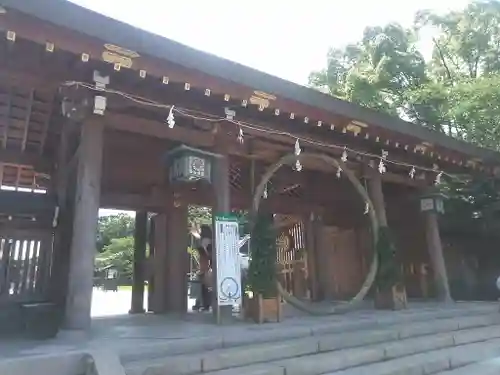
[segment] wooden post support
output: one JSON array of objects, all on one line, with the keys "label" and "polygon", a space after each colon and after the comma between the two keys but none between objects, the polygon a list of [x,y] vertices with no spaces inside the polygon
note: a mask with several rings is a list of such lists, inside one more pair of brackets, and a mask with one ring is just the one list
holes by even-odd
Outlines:
[{"label": "wooden post support", "polygon": [[145,279],[146,244],[147,238],[147,220],[148,222],[147,212],[142,211],[136,212],[135,221],[134,246],[133,280],[131,306],[130,313],[133,314],[144,313],[144,293],[145,289],[144,285]]},{"label": "wooden post support", "polygon": [[154,310],[155,276],[154,272],[155,242],[155,221],[153,216],[149,220],[149,234],[148,238],[149,246],[148,269],[148,295],[147,308],[148,312],[153,312]]},{"label": "wooden post support", "polygon": [[318,301],[318,273],[317,260],[318,251],[317,246],[319,241],[316,237],[315,224],[316,218],[315,214],[311,212],[310,216],[304,218],[306,250],[307,259],[308,279],[307,281],[310,293],[310,297],[312,301]]},{"label": "wooden post support", "polygon": [[93,284],[94,260],[96,249],[97,220],[99,208],[103,146],[103,123],[99,121],[87,120],[82,126],[79,153],[77,180],[73,237],[71,242],[70,255],[68,293],[66,303],[65,320],[64,325],[66,329],[85,330],[90,329],[91,321],[91,304]]},{"label": "wooden post support", "polygon": [[387,227],[388,224],[387,221],[385,202],[382,185],[382,179],[380,174],[373,174],[369,180],[368,179],[369,194],[375,209],[375,212],[381,227]]},{"label": "wooden post support", "polygon": [[433,272],[439,300],[446,302],[453,302],[450,293],[446,267],[444,258],[439,230],[439,225],[438,223],[437,212],[425,212],[426,231],[426,235],[429,253],[432,264]]},{"label": "wooden post support", "polygon": [[175,194],[168,208],[166,225],[165,229],[166,235],[166,264],[164,262],[166,302],[166,308],[169,313],[184,314],[187,312],[187,282],[188,264],[189,258],[187,250],[188,246],[187,223],[188,208],[186,204],[179,199],[178,201]]},{"label": "wooden post support", "polygon": [[167,312],[166,299],[166,264],[167,262],[166,253],[167,242],[166,238],[167,216],[166,214],[159,214],[154,217],[154,249],[155,247],[154,258],[152,264],[152,271],[154,275],[154,292],[152,298],[152,305],[154,313],[159,314]]},{"label": "wooden post support", "polygon": [[[227,156],[222,156],[214,159],[212,182],[215,195],[215,205],[212,211],[213,221],[212,227],[215,228],[215,215],[220,214],[229,213],[231,208],[230,205],[230,193],[229,170],[229,161]],[[232,319],[232,306],[223,306],[219,307],[217,301],[217,283],[213,282],[212,303],[214,317],[217,323],[229,323]],[[215,232],[214,230],[212,258],[213,276],[216,279],[217,271],[217,244],[215,238]]]},{"label": "wooden post support", "polygon": [[[390,309],[397,310],[406,308],[407,306],[406,292],[404,284],[398,283],[389,290],[379,290],[377,289],[375,297],[375,306],[382,309]],[[388,227],[384,195],[383,193],[382,178],[379,173],[373,173],[368,182],[370,196],[379,222],[380,227]]]}]

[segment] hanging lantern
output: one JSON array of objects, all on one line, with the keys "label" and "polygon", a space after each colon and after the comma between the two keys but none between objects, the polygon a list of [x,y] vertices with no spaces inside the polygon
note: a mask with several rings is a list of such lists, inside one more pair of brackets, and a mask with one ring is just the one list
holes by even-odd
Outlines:
[{"label": "hanging lantern", "polygon": [[421,212],[432,212],[440,214],[444,214],[444,202],[445,196],[441,193],[437,191],[430,191],[420,197],[420,208]]},{"label": "hanging lantern", "polygon": [[212,161],[219,155],[197,149],[188,147],[183,145],[167,153],[165,159],[169,169],[169,178],[170,182],[192,182],[202,180],[211,183]]}]

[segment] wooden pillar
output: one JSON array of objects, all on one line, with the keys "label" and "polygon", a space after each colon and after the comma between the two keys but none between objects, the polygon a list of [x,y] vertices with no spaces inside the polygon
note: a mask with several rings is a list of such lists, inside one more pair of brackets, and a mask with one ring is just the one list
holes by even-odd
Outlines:
[{"label": "wooden pillar", "polygon": [[69,269],[68,293],[66,302],[65,321],[65,329],[88,330],[91,324],[91,306],[93,283],[94,261],[96,250],[96,244],[97,224],[100,196],[103,143],[103,123],[99,121],[87,120],[82,126],[78,159],[78,164],[73,237],[71,243]]},{"label": "wooden pillar", "polygon": [[[212,183],[215,195],[215,205],[212,211],[212,215],[215,220],[215,214],[222,214],[229,213],[231,209],[230,204],[230,193],[229,170],[229,161],[227,156],[222,156],[214,159],[212,179]],[[226,323],[232,320],[232,306],[222,306],[221,308],[217,308],[217,283],[214,281],[213,288],[212,298],[213,314],[217,322]],[[216,280],[217,270],[217,244],[215,240],[215,231],[214,229],[212,260],[214,280]],[[215,228],[215,224],[213,221],[213,228]]]},{"label": "wooden pillar", "polygon": [[315,230],[315,225],[316,217],[313,212],[306,218],[304,218],[305,228],[305,237],[307,256],[308,280],[308,284],[310,292],[310,296],[311,300],[316,301],[318,300],[318,269],[317,265],[318,259],[317,255],[318,251],[317,247],[318,243],[317,234]]},{"label": "wooden pillar", "polygon": [[149,221],[149,235],[148,239],[149,245],[148,270],[148,295],[147,308],[148,312],[153,312],[155,287],[154,268],[155,246],[155,222],[154,217],[151,217]]},{"label": "wooden pillar", "polygon": [[51,298],[63,311],[65,307],[65,302],[68,282],[69,260],[69,253],[71,245],[74,215],[75,181],[75,174],[68,162],[69,148],[69,144],[71,133],[77,125],[68,120],[64,122],[62,127],[58,152],[58,157],[56,173],[56,177],[53,182],[53,187],[57,196],[57,205],[59,209],[55,232],[52,260],[51,281],[51,287],[50,294]]},{"label": "wooden pillar", "polygon": [[330,258],[330,252],[332,252],[334,244],[329,241],[325,241],[324,225],[322,216],[316,215],[315,219],[312,223],[313,234],[315,241],[314,240],[315,250],[314,256],[316,267],[316,272],[317,288],[314,300],[319,301],[325,300],[328,296],[328,290],[330,289],[329,282],[329,272],[331,272],[330,265],[331,265]]},{"label": "wooden pillar", "polygon": [[375,209],[375,212],[381,227],[387,227],[387,218],[383,190],[382,183],[382,179],[380,174],[373,174],[369,180],[368,179],[369,194]]},{"label": "wooden pillar", "polygon": [[188,244],[187,223],[188,207],[180,201],[175,196],[168,208],[168,211],[165,230],[166,234],[165,278],[166,308],[168,312],[183,314],[187,313],[187,277],[189,256],[187,250]]},{"label": "wooden pillar", "polygon": [[153,312],[159,314],[167,312],[166,297],[166,264],[167,260],[166,255],[167,245],[166,238],[167,216],[163,213],[155,216],[154,219],[154,256],[152,264],[152,269],[154,280],[154,291],[151,299]]},{"label": "wooden pillar", "polygon": [[446,267],[443,253],[441,240],[439,230],[437,212],[425,212],[426,234],[428,249],[433,270],[434,278],[439,300],[446,302],[451,302],[452,300],[450,293]]},{"label": "wooden pillar", "polygon": [[144,292],[146,252],[147,230],[147,212],[142,211],[136,212],[135,221],[134,246],[133,280],[131,305],[130,314],[144,313]]},{"label": "wooden pillar", "polygon": [[[403,284],[397,282],[388,290],[380,290],[376,289],[375,298],[375,305],[377,308],[384,309],[398,310],[407,308],[407,303],[406,290]],[[373,173],[368,182],[369,192],[380,227],[388,227],[385,202],[383,191],[382,180],[380,173]],[[378,244],[374,244],[375,248]]]}]

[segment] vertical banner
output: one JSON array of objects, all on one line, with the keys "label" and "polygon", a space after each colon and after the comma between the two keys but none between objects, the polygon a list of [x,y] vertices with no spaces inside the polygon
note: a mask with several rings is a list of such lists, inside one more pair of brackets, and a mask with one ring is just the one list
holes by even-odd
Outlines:
[{"label": "vertical banner", "polygon": [[239,248],[239,229],[238,220],[235,216],[229,215],[215,215],[216,260],[216,282],[217,300],[218,306],[224,306],[240,304],[242,295],[241,286],[241,270]]}]

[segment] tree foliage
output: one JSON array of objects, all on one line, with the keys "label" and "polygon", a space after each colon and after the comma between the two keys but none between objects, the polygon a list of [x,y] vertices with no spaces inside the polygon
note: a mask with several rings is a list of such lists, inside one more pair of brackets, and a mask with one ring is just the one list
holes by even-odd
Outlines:
[{"label": "tree foliage", "polygon": [[276,281],[276,235],[272,216],[266,213],[259,212],[255,220],[251,235],[252,239],[251,248],[252,246],[252,259],[249,266],[247,283],[250,289],[255,295],[260,294],[265,298],[275,297],[277,292]]},{"label": "tree foliage", "polygon": [[106,246],[110,245],[113,239],[128,237],[133,237],[135,224],[134,218],[129,215],[124,213],[99,217],[98,222],[98,229],[97,246],[98,252],[103,252]]},{"label": "tree foliage", "polygon": [[[476,1],[463,10],[440,15],[424,10],[415,14],[415,27],[408,30],[397,24],[390,24],[383,27],[366,27],[362,41],[341,49],[332,49],[327,56],[327,67],[323,70],[311,73],[309,80],[310,85],[339,98],[394,115],[399,115],[404,119],[486,147],[498,149],[498,103],[500,75],[500,3],[496,1]],[[432,58],[426,62],[417,47],[420,34],[424,31],[434,32]],[[492,143],[492,134],[497,137]]]},{"label": "tree foliage", "polygon": [[[325,69],[311,73],[309,80],[311,86],[337,97],[380,111],[399,116],[403,119],[480,146],[500,151],[500,1],[474,1],[463,10],[440,14],[425,10],[417,12],[413,29],[405,29],[401,25],[391,24],[381,27],[367,27],[360,41],[341,49],[332,49],[327,55],[327,65]],[[451,212],[460,212],[464,222],[486,217],[483,206],[487,206],[498,199],[495,189],[499,185],[497,181],[487,181],[480,179],[469,179],[465,184],[450,182],[447,189],[451,198],[447,205]],[[425,61],[416,44],[424,32],[432,34],[432,55],[429,61]],[[458,219],[449,214],[450,220]]]},{"label": "tree foliage", "polygon": [[103,250],[96,258],[96,269],[102,269],[110,266],[118,271],[120,278],[124,279],[131,280],[133,276],[134,239],[135,238],[129,236],[129,237],[112,238],[110,243],[104,246]]}]

